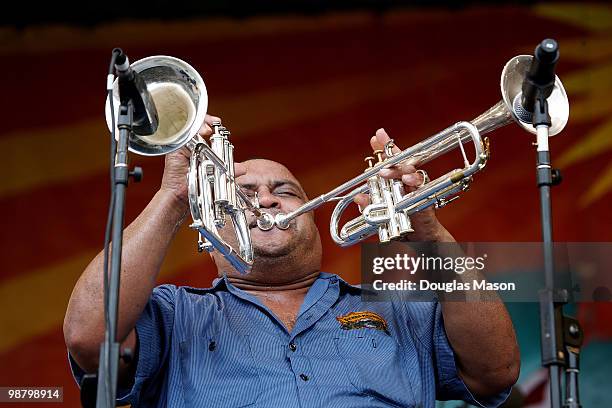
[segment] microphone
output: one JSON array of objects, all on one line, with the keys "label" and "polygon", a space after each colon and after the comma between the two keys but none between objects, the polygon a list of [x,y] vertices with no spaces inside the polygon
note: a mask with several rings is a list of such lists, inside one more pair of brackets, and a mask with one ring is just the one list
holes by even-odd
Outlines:
[{"label": "microphone", "polygon": [[115,68],[118,79],[119,96],[122,104],[128,104],[131,100],[133,107],[133,118],[132,129],[135,134],[144,136],[153,134],[157,131],[158,125],[158,114],[153,100],[141,76],[131,68],[127,57],[120,48],[116,48],[118,54],[115,61]]},{"label": "microphone", "polygon": [[513,105],[516,115],[524,122],[531,123],[536,101],[541,91],[543,98],[548,98],[554,89],[555,79],[555,67],[559,58],[559,50],[557,42],[552,39],[545,39],[537,46],[529,69],[522,84],[522,91],[514,100]]}]

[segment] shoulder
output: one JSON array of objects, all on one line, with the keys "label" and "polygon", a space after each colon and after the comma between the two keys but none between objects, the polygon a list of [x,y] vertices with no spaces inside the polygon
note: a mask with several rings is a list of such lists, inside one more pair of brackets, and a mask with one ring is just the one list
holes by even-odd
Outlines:
[{"label": "shoulder", "polygon": [[160,303],[165,305],[174,307],[182,303],[190,303],[195,301],[202,302],[213,299],[215,290],[212,288],[201,288],[186,286],[179,286],[172,284],[163,284],[155,287],[152,292],[150,299],[153,303]]}]

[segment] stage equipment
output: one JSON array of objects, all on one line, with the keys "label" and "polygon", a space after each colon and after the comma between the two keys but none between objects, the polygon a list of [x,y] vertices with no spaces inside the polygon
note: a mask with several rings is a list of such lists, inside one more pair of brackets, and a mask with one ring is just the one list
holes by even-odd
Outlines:
[{"label": "stage equipment", "polygon": [[[252,266],[253,256],[250,234],[245,212],[249,211],[254,214],[261,229],[270,229],[275,224],[272,215],[259,210],[256,196],[253,202],[235,182],[234,173],[233,146],[229,140],[230,132],[218,122],[213,124],[213,131],[208,144],[198,132],[206,116],[208,101],[207,91],[203,79],[194,68],[182,60],[168,56],[152,56],[133,62],[130,67],[144,83],[154,103],[158,118],[158,128],[151,134],[138,134],[136,126],[129,136],[128,147],[131,152],[146,156],[158,156],[170,153],[184,146],[188,147],[191,152],[189,171],[187,175],[189,204],[193,222],[190,226],[199,232],[198,250],[211,252],[217,249],[240,273],[247,273]],[[218,230],[227,224],[228,216],[236,234],[237,250],[224,240]],[[119,83],[116,79],[113,85],[114,107],[119,107]],[[106,119],[111,130],[110,105],[107,99]]]},{"label": "stage equipment", "polygon": [[[353,245],[377,233],[380,241],[385,242],[412,232],[409,215],[431,206],[442,207],[459,197],[461,193],[469,188],[473,174],[483,169],[489,157],[489,141],[483,135],[515,121],[521,128],[533,134],[538,133],[530,121],[530,116],[518,110],[522,96],[523,81],[534,57],[527,55],[519,55],[508,61],[502,71],[500,83],[502,100],[485,112],[470,122],[459,122],[413,146],[395,154],[392,150],[394,145],[391,139],[382,150],[373,152],[376,158],[367,157],[368,167],[363,173],[301,206],[288,214],[276,214],[275,225],[282,229],[287,228],[293,219],[330,201],[339,201],[332,214],[330,225],[330,233],[334,241],[341,246]],[[402,181],[398,179],[385,179],[379,176],[380,170],[402,163],[418,167],[456,148],[460,150],[464,165],[426,183],[414,191],[405,194]],[[549,110],[551,118],[550,135],[555,135],[562,131],[568,121],[569,105],[566,93],[560,79],[555,76],[554,85],[548,99]],[[365,193],[370,195],[370,204],[361,210],[361,215],[339,227],[340,219],[344,211],[353,201],[356,195]],[[474,159],[469,161],[463,144],[473,142]],[[347,195],[339,195],[351,189]]]},{"label": "stage equipment", "polygon": [[[543,367],[548,368],[550,385],[549,387],[551,408],[580,408],[578,375],[580,350],[584,336],[579,321],[575,318],[564,314],[563,309],[569,298],[567,290],[555,288],[555,267],[552,228],[551,188],[561,182],[560,171],[552,168],[548,139],[550,135],[555,134],[555,108],[551,96],[554,92],[554,84],[556,80],[555,69],[560,56],[558,44],[554,39],[545,39],[536,47],[533,59],[523,82],[522,88],[524,95],[520,101],[515,99],[515,106],[520,105],[523,109],[518,110],[524,118],[529,119],[536,130],[537,139],[536,172],[539,191],[543,244],[545,288],[540,291],[541,360]],[[565,381],[561,380],[564,373]]]}]

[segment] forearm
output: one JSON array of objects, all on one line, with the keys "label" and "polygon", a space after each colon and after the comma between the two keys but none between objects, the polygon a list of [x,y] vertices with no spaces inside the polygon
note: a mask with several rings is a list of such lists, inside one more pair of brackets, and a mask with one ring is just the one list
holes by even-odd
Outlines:
[{"label": "forearm", "polygon": [[501,301],[493,301],[489,300],[482,302],[475,301],[457,302],[443,302],[442,306],[445,329],[449,340],[456,355],[459,373],[472,392],[478,395],[492,395],[508,387],[516,381],[520,365],[519,352],[512,323],[505,307]]},{"label": "forearm", "polygon": [[[455,353],[459,372],[463,380],[474,394],[484,396],[495,394],[513,384],[518,376],[520,364],[519,351],[511,319],[502,301],[494,291],[483,291],[472,288],[464,293],[465,299],[444,300],[447,294],[440,295],[445,330],[450,343]],[[485,278],[475,268],[460,274],[453,273],[452,278],[458,281],[472,284],[475,280],[479,281]],[[445,243],[440,246],[445,253],[439,255],[452,257],[465,256],[459,247],[449,243],[454,241],[449,234],[444,236]]]},{"label": "forearm", "polygon": [[[184,204],[178,203],[174,194],[159,191],[139,216],[125,229],[124,233],[121,268],[119,312],[117,335],[119,340],[125,339],[134,327],[147,302],[152,291],[168,248],[186,212]],[[101,251],[87,267],[76,284],[70,299],[64,323],[64,333],[68,346],[82,349],[96,347],[103,339],[104,333],[103,274],[103,254]]]}]

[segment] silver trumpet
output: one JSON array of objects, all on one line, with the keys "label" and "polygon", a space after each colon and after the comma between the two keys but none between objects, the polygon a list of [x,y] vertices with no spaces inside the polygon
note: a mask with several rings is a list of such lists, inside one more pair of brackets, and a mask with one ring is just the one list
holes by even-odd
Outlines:
[{"label": "silver trumpet", "polygon": [[[213,133],[207,143],[198,131],[206,115],[208,100],[205,84],[197,71],[183,60],[167,56],[152,56],[134,62],[130,66],[144,81],[157,109],[158,117],[158,130],[152,135],[131,134],[129,140],[129,150],[139,155],[150,156],[166,155],[186,145],[191,151],[190,164],[187,176],[189,206],[193,221],[190,227],[199,232],[198,250],[211,252],[217,249],[241,274],[250,271],[254,259],[249,229],[245,212],[250,210],[255,216],[261,229],[271,229],[274,225],[273,216],[259,210],[256,196],[254,203],[235,182],[234,171],[233,146],[230,142],[230,132],[219,123],[213,123]],[[219,229],[226,226],[228,216],[235,232],[238,249],[236,250],[220,236]],[[113,96],[116,118],[119,105],[118,83],[116,79],[113,85]],[[110,130],[112,125],[109,102],[106,102],[106,119]]]},{"label": "silver trumpet", "polygon": [[[350,246],[377,233],[380,242],[386,242],[412,232],[409,216],[431,206],[440,208],[456,199],[469,188],[473,175],[484,168],[490,155],[488,138],[483,139],[482,135],[513,122],[532,134],[536,134],[529,113],[520,109],[521,90],[522,84],[533,57],[528,55],[519,55],[507,62],[501,75],[500,85],[502,100],[485,112],[470,122],[459,122],[417,144],[397,153],[392,152],[393,140],[389,141],[382,151],[375,151],[377,162],[371,157],[366,158],[369,167],[361,174],[328,192],[304,204],[288,214],[276,214],[275,225],[281,229],[287,228],[293,219],[330,201],[339,201],[333,211],[330,223],[330,235],[339,246]],[[402,163],[418,167],[456,148],[460,150],[464,165],[426,183],[414,191],[405,194],[402,181],[384,179],[378,175],[380,170]],[[548,99],[552,125],[549,130],[551,136],[560,133],[568,122],[569,106],[567,95],[561,82],[556,76],[554,89]],[[353,201],[356,194],[369,193],[370,204],[362,210],[361,215],[349,221],[339,229],[340,219],[344,211]],[[464,144],[472,142],[474,157],[472,161],[468,159]],[[348,194],[340,195],[350,189]]]}]

